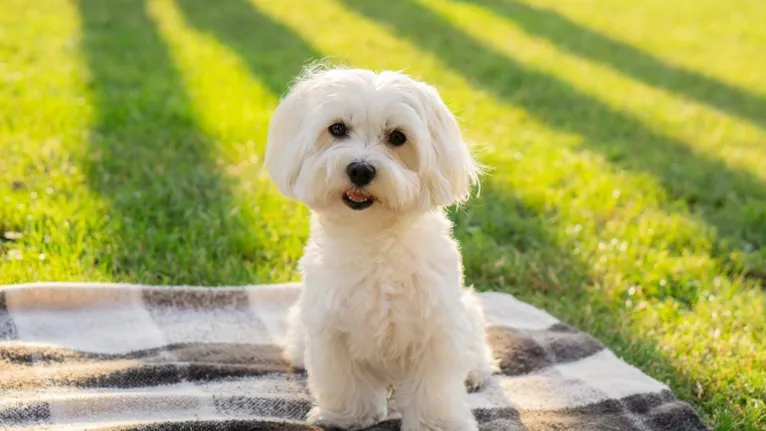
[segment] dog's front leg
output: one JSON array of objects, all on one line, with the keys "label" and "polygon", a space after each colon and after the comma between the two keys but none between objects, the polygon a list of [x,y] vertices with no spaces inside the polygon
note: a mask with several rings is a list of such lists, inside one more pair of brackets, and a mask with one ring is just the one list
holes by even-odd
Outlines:
[{"label": "dog's front leg", "polygon": [[287,318],[287,329],[285,338],[283,342],[284,344],[283,357],[289,362],[292,367],[305,369],[305,332],[301,318],[301,304],[299,303],[290,308]]},{"label": "dog's front leg", "polygon": [[338,427],[349,430],[356,430],[368,427],[384,419],[387,415],[386,384],[371,368],[350,359],[345,339],[337,334],[311,337],[307,340],[306,365],[308,376],[309,389],[315,400],[315,406],[309,413],[307,422],[325,427]]},{"label": "dog's front leg", "polygon": [[423,354],[407,374],[405,379],[397,390],[397,404],[402,413],[402,431],[477,431],[477,424],[468,404],[466,389],[464,385],[465,367],[450,350],[443,341],[432,340],[424,350]]}]

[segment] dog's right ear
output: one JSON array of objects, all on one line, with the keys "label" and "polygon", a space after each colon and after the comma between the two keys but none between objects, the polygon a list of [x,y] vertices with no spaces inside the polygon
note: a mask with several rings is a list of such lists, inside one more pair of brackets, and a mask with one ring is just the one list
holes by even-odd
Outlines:
[{"label": "dog's right ear", "polygon": [[274,112],[269,124],[266,146],[264,166],[282,194],[290,198],[295,198],[294,187],[300,171],[301,165],[308,150],[301,136],[303,129],[302,124],[306,116],[305,105],[302,101],[300,85],[297,85],[282,99]]}]

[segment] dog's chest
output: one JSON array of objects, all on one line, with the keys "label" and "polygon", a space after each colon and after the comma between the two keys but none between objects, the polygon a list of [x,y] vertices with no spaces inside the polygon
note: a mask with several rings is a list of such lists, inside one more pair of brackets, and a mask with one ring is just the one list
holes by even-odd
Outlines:
[{"label": "dog's chest", "polygon": [[357,360],[373,363],[393,373],[406,367],[408,360],[417,356],[424,345],[449,322],[451,298],[459,291],[461,281],[458,249],[455,244],[440,225],[444,221],[437,218],[412,228],[407,235],[401,234],[378,241],[350,241],[334,238],[317,233],[317,239],[309,243],[301,264],[307,287],[304,306],[315,310],[309,317],[309,329],[336,334],[345,340],[350,355]]},{"label": "dog's chest", "polygon": [[387,273],[366,277],[360,285],[350,290],[338,316],[339,329],[346,335],[351,354],[361,360],[395,362],[403,360],[410,354],[412,349],[426,340],[430,333],[434,311],[430,292],[417,275],[392,271]]}]

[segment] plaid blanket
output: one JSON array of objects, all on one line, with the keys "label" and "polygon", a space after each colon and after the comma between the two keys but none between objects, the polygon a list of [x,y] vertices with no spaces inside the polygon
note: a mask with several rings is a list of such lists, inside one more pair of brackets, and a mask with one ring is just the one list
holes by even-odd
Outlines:
[{"label": "plaid blanket", "polygon": [[[112,284],[45,283],[0,287],[0,429],[145,430],[314,430],[303,421],[311,403],[305,382],[305,372],[293,369],[281,359],[279,340],[285,330],[284,316],[301,288],[296,284],[220,288],[147,286]],[[501,360],[502,372],[469,398],[481,430],[707,430],[692,406],[677,400],[668,388],[619,359],[594,338],[565,325],[547,313],[502,293],[481,293],[488,321],[487,329],[495,355]],[[372,430],[398,430],[396,411]]]}]

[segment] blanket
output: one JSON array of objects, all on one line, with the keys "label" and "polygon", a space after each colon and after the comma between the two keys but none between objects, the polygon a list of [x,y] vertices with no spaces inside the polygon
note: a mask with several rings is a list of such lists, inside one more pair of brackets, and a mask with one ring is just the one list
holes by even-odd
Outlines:
[{"label": "blanket", "polygon": [[[304,370],[294,369],[281,358],[280,340],[285,331],[285,314],[300,292],[300,284],[208,288],[184,286],[170,287],[115,284],[40,283],[0,287],[0,429],[111,430],[316,430],[303,421],[312,403]],[[481,430],[708,430],[692,406],[676,399],[670,389],[623,361],[593,337],[564,324],[552,316],[505,293],[479,293],[487,318],[487,334],[502,369],[481,389],[468,395]],[[394,409],[388,418],[369,430],[398,430],[400,417]]]}]

